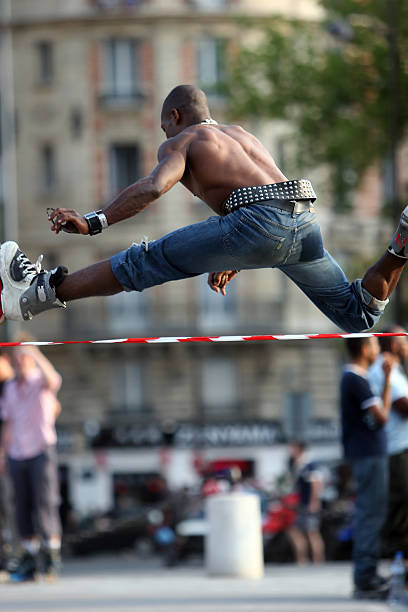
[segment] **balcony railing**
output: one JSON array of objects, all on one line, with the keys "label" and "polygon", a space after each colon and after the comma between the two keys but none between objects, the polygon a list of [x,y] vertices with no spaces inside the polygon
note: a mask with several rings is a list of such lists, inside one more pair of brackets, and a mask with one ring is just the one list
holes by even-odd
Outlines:
[{"label": "balcony railing", "polygon": [[209,12],[223,10],[227,8],[229,4],[229,0],[188,0],[188,4],[192,7],[198,10],[203,11],[207,11]]},{"label": "balcony railing", "polygon": [[136,90],[125,93],[121,93],[113,91],[108,91],[100,93],[98,97],[100,107],[107,109],[120,110],[130,108],[134,109],[134,108],[141,105],[144,102],[145,96],[143,92],[139,90]]},{"label": "balcony railing", "polygon": [[90,5],[95,8],[104,11],[116,10],[120,9],[130,10],[138,8],[145,3],[145,0],[89,0]]}]

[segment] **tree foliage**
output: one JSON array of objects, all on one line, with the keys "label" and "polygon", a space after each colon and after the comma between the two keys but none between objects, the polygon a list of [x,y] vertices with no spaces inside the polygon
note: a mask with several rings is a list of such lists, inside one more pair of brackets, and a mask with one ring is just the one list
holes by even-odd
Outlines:
[{"label": "tree foliage", "polygon": [[[227,90],[232,114],[234,118],[250,115],[289,120],[293,126],[297,155],[297,166],[302,168],[322,163],[329,165],[336,193],[342,195],[345,203],[347,191],[356,184],[366,168],[374,162],[384,160],[394,144],[390,136],[392,119],[398,117],[397,145],[406,137],[408,110],[408,3],[397,0],[319,0],[327,13],[324,21],[317,23],[273,18],[265,25],[253,24],[255,34],[251,42],[241,48],[232,63]],[[395,28],[391,28],[390,6],[393,2],[397,15]],[[244,26],[246,34],[252,34],[248,21]],[[397,53],[391,56],[391,46],[394,42]]]}]

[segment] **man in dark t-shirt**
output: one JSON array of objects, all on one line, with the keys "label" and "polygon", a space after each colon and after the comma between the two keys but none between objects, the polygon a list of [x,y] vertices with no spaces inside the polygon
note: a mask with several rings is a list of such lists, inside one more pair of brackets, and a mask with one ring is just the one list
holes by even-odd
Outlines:
[{"label": "man in dark t-shirt", "polygon": [[342,440],[345,458],[351,462],[356,491],[353,542],[353,561],[354,596],[359,599],[385,599],[388,594],[387,581],[377,574],[377,564],[380,557],[380,532],[386,515],[388,482],[388,466],[385,431],[384,426],[388,418],[391,404],[391,397],[389,381],[392,362],[392,355],[386,355],[383,366],[384,374],[384,384],[381,397],[375,395],[371,390],[367,377],[367,369],[375,360],[380,352],[377,337],[365,337],[346,339],[350,361],[344,368],[341,379],[340,388],[342,432]]}]

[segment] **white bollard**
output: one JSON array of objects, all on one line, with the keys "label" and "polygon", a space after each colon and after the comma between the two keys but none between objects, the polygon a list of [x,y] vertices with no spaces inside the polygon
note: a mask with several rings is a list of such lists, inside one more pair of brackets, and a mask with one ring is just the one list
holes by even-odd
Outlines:
[{"label": "white bollard", "polygon": [[205,549],[206,567],[209,574],[215,576],[229,576],[259,579],[263,577],[264,570],[261,517],[259,497],[255,494],[231,493],[210,496],[207,501],[208,530]]}]

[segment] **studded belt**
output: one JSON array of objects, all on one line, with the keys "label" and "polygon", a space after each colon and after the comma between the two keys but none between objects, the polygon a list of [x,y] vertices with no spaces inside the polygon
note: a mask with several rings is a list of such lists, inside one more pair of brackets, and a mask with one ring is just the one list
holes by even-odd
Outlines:
[{"label": "studded belt", "polygon": [[310,181],[306,179],[301,179],[282,182],[273,184],[238,188],[232,191],[224,205],[224,215],[231,213],[241,207],[251,204],[255,204],[272,200],[267,204],[296,214],[310,209],[312,204],[316,199],[316,195]]}]

